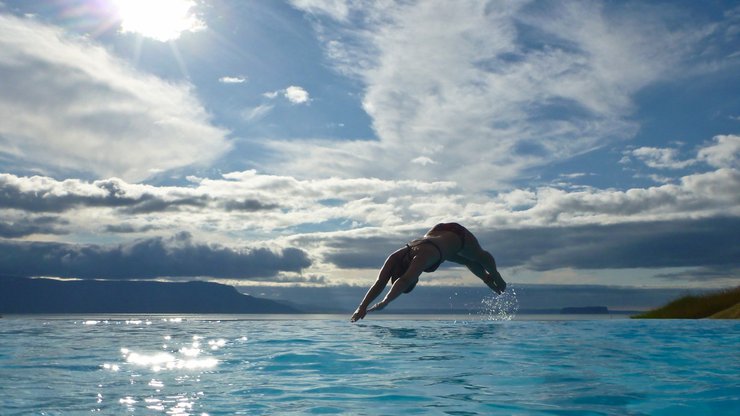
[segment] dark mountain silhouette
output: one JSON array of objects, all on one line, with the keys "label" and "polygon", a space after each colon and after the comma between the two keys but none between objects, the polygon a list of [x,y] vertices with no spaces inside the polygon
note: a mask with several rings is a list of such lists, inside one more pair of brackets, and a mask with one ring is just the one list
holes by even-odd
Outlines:
[{"label": "dark mountain silhouette", "polygon": [[172,283],[149,281],[99,281],[89,280],[63,281],[51,279],[38,279],[7,277],[0,276],[0,313],[139,313],[296,313],[301,312],[288,305],[239,293],[234,287],[210,282],[193,281]]}]

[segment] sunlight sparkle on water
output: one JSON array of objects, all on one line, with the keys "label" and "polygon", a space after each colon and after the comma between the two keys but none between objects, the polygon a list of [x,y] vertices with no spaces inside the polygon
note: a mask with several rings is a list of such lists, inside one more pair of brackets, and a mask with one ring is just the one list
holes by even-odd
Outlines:
[{"label": "sunlight sparkle on water", "polygon": [[190,348],[184,348],[179,351],[185,358],[177,357],[171,353],[165,352],[143,353],[132,352],[124,347],[121,351],[126,362],[132,364],[140,366],[147,367],[156,372],[165,370],[186,369],[195,369],[212,368],[217,366],[218,360],[212,357],[196,358],[190,358],[196,356],[200,353],[200,349]]},{"label": "sunlight sparkle on water", "polygon": [[[350,324],[343,316],[296,322],[300,316],[268,320],[235,319],[215,322],[208,317],[173,323],[151,318],[152,324],[127,325],[120,319],[83,326],[83,320],[13,318],[0,320],[0,391],[12,391],[12,395],[0,395],[0,414],[158,414],[181,415],[228,414],[421,414],[431,402],[439,414],[584,414],[652,414],[704,416],[737,415],[739,362],[733,354],[740,339],[740,326],[729,320],[678,321],[613,319],[583,320],[509,320],[517,310],[518,286],[499,296],[493,294],[470,308],[488,307],[487,311],[464,325],[445,317],[420,320],[409,316]],[[183,348],[201,350],[193,358],[179,351]],[[389,348],[367,348],[368,343]],[[166,335],[168,348],[160,347]]]}]

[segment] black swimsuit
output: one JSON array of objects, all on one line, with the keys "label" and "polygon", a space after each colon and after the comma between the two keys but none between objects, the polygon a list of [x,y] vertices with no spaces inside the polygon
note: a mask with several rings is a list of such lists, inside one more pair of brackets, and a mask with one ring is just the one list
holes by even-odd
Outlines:
[{"label": "black swimsuit", "polygon": [[[406,244],[406,250],[403,256],[404,269],[407,269],[413,258],[411,255],[411,248],[425,243],[430,244],[436,248],[439,255],[439,259],[436,263],[424,270],[424,272],[435,272],[444,260],[444,257],[441,248],[435,242],[430,239],[413,240],[410,244]],[[465,244],[465,228],[459,224],[455,223],[439,223],[433,227],[430,231],[446,231],[455,233],[460,238],[461,244],[461,251]],[[409,293],[415,287],[416,283],[415,281],[411,286],[404,291],[404,293]],[[393,277],[391,279],[393,283],[398,279]]]},{"label": "black swimsuit", "polygon": [[424,270],[424,272],[434,272],[440,266],[443,261],[443,256],[441,248],[435,243],[431,240],[427,239],[421,239],[423,240],[418,240],[406,245],[407,250],[406,251],[404,261],[405,261],[407,257],[409,264],[412,258],[411,255],[411,248],[418,246],[422,244],[430,244],[436,248],[439,255],[439,259],[436,263]]},{"label": "black swimsuit", "polygon": [[430,231],[446,231],[455,233],[460,239],[461,243],[460,251],[465,247],[465,235],[466,229],[461,225],[457,223],[439,223],[433,227]]}]

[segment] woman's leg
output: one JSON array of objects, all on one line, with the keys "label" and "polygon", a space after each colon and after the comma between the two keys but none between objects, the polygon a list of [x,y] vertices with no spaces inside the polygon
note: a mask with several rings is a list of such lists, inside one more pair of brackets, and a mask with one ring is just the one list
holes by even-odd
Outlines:
[{"label": "woman's leg", "polygon": [[[493,276],[495,276],[488,273],[479,263],[460,257],[459,262],[465,265],[472,273],[478,277],[488,286],[498,294],[502,293],[505,288],[505,281],[502,287]],[[501,278],[499,282],[504,282]]]},{"label": "woman's leg", "polygon": [[[487,251],[481,247],[477,239],[473,234],[466,230],[465,243],[464,248],[457,254],[469,260],[474,263],[466,265],[470,270],[484,281],[487,285],[491,286],[486,278],[482,277],[480,273],[484,270],[487,274],[488,279],[492,279],[496,286],[500,291],[504,291],[506,287],[506,283],[498,271],[496,265],[494,257]],[[476,264],[482,269],[481,271]]]}]

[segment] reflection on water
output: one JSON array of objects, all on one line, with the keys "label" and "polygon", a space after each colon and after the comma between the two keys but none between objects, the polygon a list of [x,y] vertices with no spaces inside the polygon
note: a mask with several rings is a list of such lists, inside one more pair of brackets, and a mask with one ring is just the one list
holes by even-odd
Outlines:
[{"label": "reflection on water", "polygon": [[164,370],[185,369],[192,369],[213,368],[217,366],[218,360],[212,357],[206,357],[198,358],[202,350],[194,342],[194,346],[181,348],[178,352],[181,356],[177,356],[168,352],[160,352],[142,353],[130,351],[128,348],[122,348],[121,352],[125,361],[131,364],[147,367],[156,372]]},{"label": "reflection on water", "polygon": [[530,321],[473,319],[465,321],[409,317],[390,319],[380,316],[351,325],[344,316],[321,320],[303,320],[301,316],[285,316],[278,320],[214,319],[207,317],[177,320],[137,317],[72,320],[15,318],[0,321],[0,414],[170,414],[174,415],[259,414],[591,414],[736,415],[740,361],[734,353],[740,340],[740,324],[720,321]]},{"label": "reflection on water", "polygon": [[[173,324],[182,324],[183,320],[179,318],[166,318],[161,321],[168,330],[162,332],[158,322],[147,319],[128,319],[121,322],[95,321],[89,320],[81,323],[85,325],[116,325],[120,323],[134,330],[145,330],[148,336],[133,336],[122,340],[129,342],[129,346],[120,348],[121,363],[103,363],[102,369],[114,373],[120,372],[128,375],[129,394],[117,397],[117,402],[127,412],[136,413],[145,408],[147,411],[163,413],[171,415],[208,415],[198,410],[198,401],[204,394],[199,385],[205,371],[214,371],[219,366],[219,359],[212,354],[227,346],[229,342],[224,338],[210,338],[199,335],[188,335],[174,329]],[[101,409],[109,402],[103,390],[97,394],[97,402]],[[247,337],[240,337],[237,341],[244,341]],[[140,386],[145,386],[148,390],[142,391]]]}]

